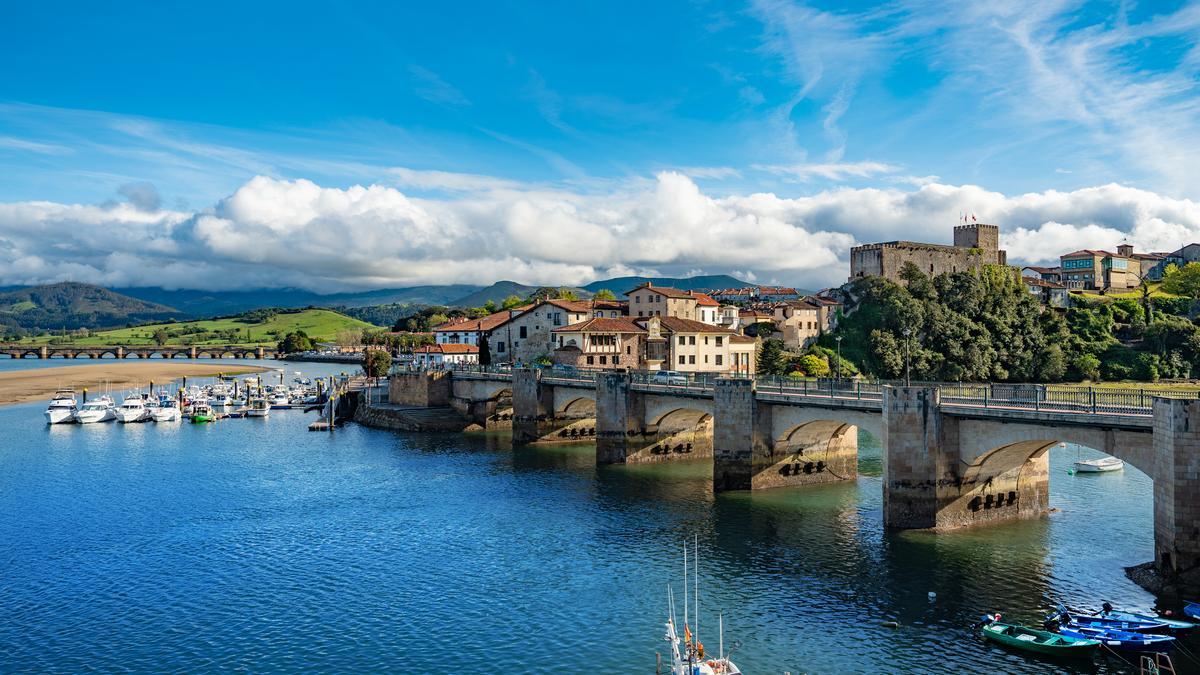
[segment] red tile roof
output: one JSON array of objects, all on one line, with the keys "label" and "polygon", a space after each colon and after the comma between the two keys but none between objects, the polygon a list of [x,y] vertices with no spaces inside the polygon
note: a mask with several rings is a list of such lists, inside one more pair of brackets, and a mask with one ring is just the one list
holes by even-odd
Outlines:
[{"label": "red tile roof", "polygon": [[732,334],[731,330],[697,321],[677,317],[660,316],[656,317],[640,317],[636,319],[637,323],[643,325],[652,318],[656,318],[660,321],[660,325],[669,332],[676,333],[680,332],[691,333],[711,333]]},{"label": "red tile roof", "polygon": [[464,318],[453,320],[432,328],[432,332],[472,332],[489,331],[507,321],[511,314],[508,310],[494,313],[478,319],[470,319]]},{"label": "red tile roof", "polygon": [[688,294],[695,297],[699,306],[712,306],[719,307],[721,303],[719,303],[707,294],[696,291],[688,291]]},{"label": "red tile roof", "polygon": [[594,317],[575,324],[555,329],[551,332],[593,332],[616,333],[642,333],[646,330],[628,317],[611,318],[607,317]]},{"label": "red tile roof", "polygon": [[653,286],[649,281],[636,287],[630,291],[626,292],[626,296],[636,291],[644,289],[671,298],[692,298],[691,292],[671,287]]},{"label": "red tile roof", "polygon": [[413,353],[431,353],[454,354],[463,354],[478,353],[479,349],[476,345],[468,344],[451,344],[447,343],[445,344],[425,345],[414,349]]}]

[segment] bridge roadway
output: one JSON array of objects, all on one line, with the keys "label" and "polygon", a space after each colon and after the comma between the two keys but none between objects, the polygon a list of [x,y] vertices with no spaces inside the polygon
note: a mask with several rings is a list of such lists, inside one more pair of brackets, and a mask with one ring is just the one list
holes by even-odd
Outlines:
[{"label": "bridge roadway", "polygon": [[126,346],[72,346],[28,345],[10,344],[0,346],[0,354],[14,359],[29,358],[53,358],[76,359],[85,357],[95,359],[108,357],[121,359],[133,356],[144,359],[157,357],[166,359],[179,358],[235,358],[254,359],[275,358],[278,352],[274,347],[227,345],[163,346],[144,345]]},{"label": "bridge roadway", "polygon": [[856,477],[859,428],[879,439],[883,453],[884,523],[891,528],[948,528],[1035,516],[1048,512],[1049,450],[1063,443],[1077,443],[1119,457],[1154,480],[1155,560],[1162,573],[1200,580],[1200,405],[1194,395],[1148,389],[1111,390],[1037,385],[955,384],[873,385],[847,382],[817,384],[772,378],[717,378],[674,386],[652,382],[645,374],[621,372],[556,373],[529,369],[438,372],[393,375],[392,393],[418,391],[430,402],[444,389],[443,400],[485,427],[511,399],[513,444],[572,441],[595,435],[598,463],[632,463],[712,456],[714,490],[752,490],[845,480]]}]

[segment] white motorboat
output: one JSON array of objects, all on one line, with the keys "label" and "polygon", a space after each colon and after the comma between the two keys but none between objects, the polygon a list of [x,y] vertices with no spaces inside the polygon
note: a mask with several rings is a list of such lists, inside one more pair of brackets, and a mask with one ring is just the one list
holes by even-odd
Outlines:
[{"label": "white motorboat", "polygon": [[246,412],[246,417],[267,417],[270,411],[271,405],[266,399],[260,396],[249,398],[249,403]]},{"label": "white motorboat", "polygon": [[723,629],[723,615],[719,620],[717,653],[706,657],[704,647],[699,638],[698,577],[698,536],[695,542],[695,566],[693,575],[696,631],[694,635],[688,623],[688,580],[687,547],[684,543],[684,575],[683,579],[684,597],[684,608],[683,639],[681,640],[676,629],[674,595],[668,583],[668,617],[664,639],[670,644],[671,654],[670,675],[740,675],[741,671],[730,659],[732,649],[729,655],[724,652]]},{"label": "white motorboat", "polygon": [[271,406],[281,408],[290,407],[290,399],[286,391],[279,391],[272,394],[269,400]]},{"label": "white motorboat", "polygon": [[122,423],[134,423],[146,421],[150,419],[150,414],[146,407],[146,403],[140,394],[131,394],[126,397],[120,406],[115,409],[115,416],[118,421]]},{"label": "white motorboat", "polygon": [[176,422],[182,420],[182,414],[175,399],[165,398],[159,401],[158,405],[150,410],[151,419],[155,422]]},{"label": "white motorboat", "polygon": [[76,398],[73,390],[65,389],[60,389],[55,394],[45,412],[45,416],[48,424],[75,423],[75,415],[78,409]]},{"label": "white motorboat", "polygon": [[1074,470],[1078,473],[1096,473],[1118,471],[1124,469],[1124,461],[1113,457],[1106,457],[1106,458],[1087,460],[1081,460],[1074,462]]},{"label": "white motorboat", "polygon": [[113,400],[109,396],[105,395],[83,404],[76,412],[75,418],[78,423],[84,424],[110,421],[116,419]]}]

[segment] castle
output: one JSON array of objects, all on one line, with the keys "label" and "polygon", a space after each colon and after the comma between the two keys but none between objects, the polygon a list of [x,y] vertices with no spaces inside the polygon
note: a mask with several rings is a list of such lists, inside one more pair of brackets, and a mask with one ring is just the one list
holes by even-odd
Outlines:
[{"label": "castle", "polygon": [[852,248],[850,258],[851,270],[850,281],[869,276],[880,276],[896,282],[900,281],[900,272],[905,263],[911,262],[922,272],[931,276],[968,270],[977,270],[986,265],[1007,265],[1006,252],[999,249],[999,228],[995,225],[976,223],[954,227],[952,246],[905,241],[898,241],[861,245]]}]

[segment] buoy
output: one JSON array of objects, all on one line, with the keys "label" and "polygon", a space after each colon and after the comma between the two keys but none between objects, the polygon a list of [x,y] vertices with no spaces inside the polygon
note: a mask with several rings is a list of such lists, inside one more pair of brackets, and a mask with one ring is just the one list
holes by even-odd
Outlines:
[{"label": "buoy", "polygon": [[896,621],[886,621],[881,624],[883,627],[894,628],[898,628],[900,624]]},{"label": "buoy", "polygon": [[929,592],[928,593],[928,599],[931,601],[935,600],[937,596],[936,592],[931,591]]}]

